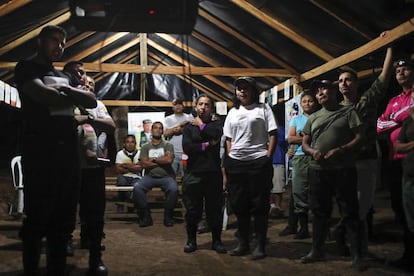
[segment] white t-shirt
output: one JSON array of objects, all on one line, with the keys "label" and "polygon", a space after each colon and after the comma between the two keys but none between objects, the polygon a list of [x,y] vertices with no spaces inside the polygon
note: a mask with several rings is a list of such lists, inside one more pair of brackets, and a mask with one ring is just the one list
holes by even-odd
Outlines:
[{"label": "white t-shirt", "polygon": [[[194,118],[191,114],[183,113],[183,116],[177,116],[174,114],[170,115],[165,118],[164,128],[167,129],[171,128],[175,126],[184,121],[192,121]],[[182,134],[180,135],[174,135],[168,140],[174,147],[174,152],[175,156],[181,156],[183,151],[182,144]]]},{"label": "white t-shirt", "polygon": [[[121,150],[117,152],[115,164],[121,164],[132,163],[132,161],[130,157],[125,154],[123,150]],[[142,177],[139,174],[131,172],[127,172],[122,175],[129,177],[138,178]],[[133,159],[134,164],[138,163],[139,159],[140,152],[138,151],[135,155]]]},{"label": "white t-shirt", "polygon": [[229,153],[229,157],[239,160],[253,160],[266,155],[269,139],[269,132],[277,129],[277,127],[273,113],[270,107],[266,104],[253,104],[248,106],[241,106],[237,109],[233,107],[229,112],[225,121],[223,129],[223,134],[227,137],[232,139],[231,149]]}]

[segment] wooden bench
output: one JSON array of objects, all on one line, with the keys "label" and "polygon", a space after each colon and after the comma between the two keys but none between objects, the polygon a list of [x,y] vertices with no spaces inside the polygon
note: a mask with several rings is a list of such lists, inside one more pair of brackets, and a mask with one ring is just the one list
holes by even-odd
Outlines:
[{"label": "wooden bench", "polygon": [[[133,186],[116,186],[117,177],[112,175],[106,175],[105,190],[107,194],[111,199],[110,200],[114,202],[116,206],[123,206],[122,211],[126,206],[128,210],[129,209],[133,209],[133,203],[129,200],[119,200],[118,195],[119,192],[133,192]],[[147,192],[147,200],[148,204],[155,205],[163,204],[165,200],[165,194],[160,188],[156,187]],[[177,177],[176,179],[178,187],[178,195],[177,208],[182,207],[181,197],[182,193],[181,186],[181,177]]]},{"label": "wooden bench", "polygon": [[[105,184],[105,188],[106,192],[129,192],[133,191],[133,187],[131,186],[117,186],[116,183],[117,178],[113,176],[106,176]],[[178,194],[181,195],[181,177],[177,177],[176,180],[178,187]],[[159,188],[153,188],[152,190],[147,193],[158,194],[163,191]]]}]

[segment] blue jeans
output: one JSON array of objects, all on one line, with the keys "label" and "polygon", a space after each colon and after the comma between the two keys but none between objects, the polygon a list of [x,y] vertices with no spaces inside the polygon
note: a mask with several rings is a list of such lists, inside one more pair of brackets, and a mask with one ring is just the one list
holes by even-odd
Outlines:
[{"label": "blue jeans", "polygon": [[[135,186],[138,182],[141,179],[139,178],[121,175],[120,174],[117,178],[117,186]],[[118,192],[118,197],[120,201],[123,201],[128,200],[132,198],[133,194],[132,192],[128,192],[120,191],[122,192]]]},{"label": "blue jeans", "polygon": [[176,175],[179,170],[180,174],[181,178],[184,174],[184,170],[182,162],[182,154],[175,154],[175,157],[171,166],[172,166],[174,172]]},{"label": "blue jeans", "polygon": [[147,208],[147,204],[146,193],[150,190],[155,187],[159,187],[165,192],[166,200],[165,205],[165,209],[169,210],[173,210],[176,204],[177,200],[178,191],[177,186],[175,179],[169,176],[160,178],[155,178],[146,175],[134,185],[134,199],[136,206],[140,209]]}]

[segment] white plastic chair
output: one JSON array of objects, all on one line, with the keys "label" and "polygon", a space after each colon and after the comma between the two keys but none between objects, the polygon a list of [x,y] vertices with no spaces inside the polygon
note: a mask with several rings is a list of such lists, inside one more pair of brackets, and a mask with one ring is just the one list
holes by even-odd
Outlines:
[{"label": "white plastic chair", "polygon": [[[23,177],[21,161],[21,156],[15,156],[11,161],[12,178],[14,187],[17,192],[18,190],[17,207],[17,211],[18,215],[23,213],[24,206],[24,202],[23,181]],[[10,213],[11,213],[13,208],[10,208]]]}]

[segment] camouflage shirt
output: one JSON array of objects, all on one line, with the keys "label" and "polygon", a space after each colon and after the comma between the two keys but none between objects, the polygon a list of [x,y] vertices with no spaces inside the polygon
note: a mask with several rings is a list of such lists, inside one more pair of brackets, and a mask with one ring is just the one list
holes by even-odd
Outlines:
[{"label": "camouflage shirt", "polygon": [[[377,78],[373,83],[369,89],[362,93],[360,98],[358,102],[353,105],[363,123],[362,130],[363,138],[361,148],[358,159],[368,159],[377,158],[378,154],[376,149],[377,131],[377,109],[379,101],[383,98],[386,92],[386,88],[384,85],[383,81]],[[343,100],[340,104],[342,105],[346,105]]]}]

